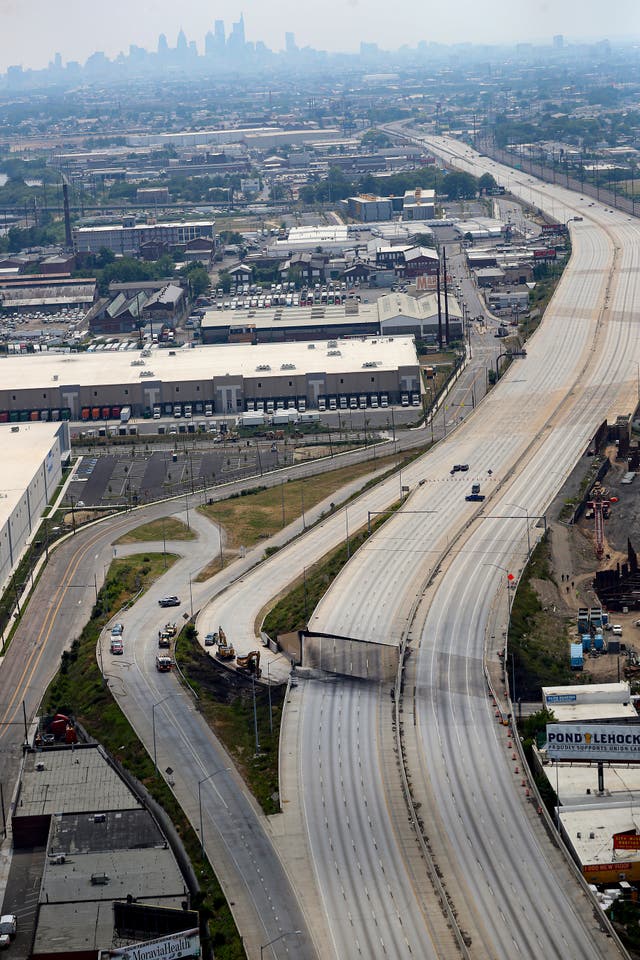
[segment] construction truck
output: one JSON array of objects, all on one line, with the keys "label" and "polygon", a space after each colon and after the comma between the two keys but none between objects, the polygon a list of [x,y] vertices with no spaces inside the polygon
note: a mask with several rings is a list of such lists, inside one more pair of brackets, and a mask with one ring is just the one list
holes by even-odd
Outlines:
[{"label": "construction truck", "polygon": [[158,634],[158,646],[161,648],[169,648],[171,643],[171,635],[165,630],[161,630]]},{"label": "construction truck", "polygon": [[238,670],[246,671],[251,674],[255,674],[256,678],[260,678],[261,674],[261,670],[259,665],[260,661],[260,651],[254,650],[243,656],[236,656],[236,666]]},{"label": "construction truck", "polygon": [[177,634],[178,630],[177,629],[177,623],[168,623],[165,624],[162,632],[167,634],[170,638],[174,638]]},{"label": "construction truck", "polygon": [[232,645],[228,641],[222,627],[220,626],[218,631],[217,642],[217,657],[222,660],[229,660],[235,658],[235,651]]}]

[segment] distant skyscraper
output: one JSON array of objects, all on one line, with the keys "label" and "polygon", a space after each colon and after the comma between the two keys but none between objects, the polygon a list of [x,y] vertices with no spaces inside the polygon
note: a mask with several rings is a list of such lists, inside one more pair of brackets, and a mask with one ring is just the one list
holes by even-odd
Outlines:
[{"label": "distant skyscraper", "polygon": [[239,52],[243,50],[245,46],[245,35],[243,14],[241,14],[239,21],[233,23],[231,33],[228,42],[228,47],[235,52]]},{"label": "distant skyscraper", "polygon": [[186,36],[182,28],[181,28],[177,38],[177,43],[176,50],[181,54],[185,54],[188,48]]},{"label": "distant skyscraper", "polygon": [[211,57],[215,54],[216,50],[216,44],[214,35],[210,30],[205,34],[204,47],[205,57]]},{"label": "distant skyscraper", "polygon": [[164,57],[168,54],[168,44],[167,39],[165,34],[161,34],[159,37],[157,51],[159,56]]},{"label": "distant skyscraper", "polygon": [[214,24],[214,36],[216,49],[220,50],[224,48],[226,40],[225,33],[225,25],[223,20],[216,20]]},{"label": "distant skyscraper", "polygon": [[285,32],[285,49],[288,54],[292,54],[297,51],[297,47],[295,41],[295,37],[294,33],[290,32]]},{"label": "distant skyscraper", "polygon": [[564,45],[564,39],[563,35],[555,35],[553,38],[553,49],[559,50],[563,49]]}]

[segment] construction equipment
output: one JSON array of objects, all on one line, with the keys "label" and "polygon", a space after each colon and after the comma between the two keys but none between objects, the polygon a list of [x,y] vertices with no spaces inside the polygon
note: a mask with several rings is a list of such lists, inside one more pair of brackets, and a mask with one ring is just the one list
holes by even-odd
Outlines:
[{"label": "construction equipment", "polygon": [[235,658],[235,651],[232,645],[228,641],[222,627],[220,626],[218,631],[217,644],[217,655],[218,659],[227,660]]},{"label": "construction equipment", "polygon": [[256,678],[260,678],[261,674],[261,670],[259,665],[260,661],[260,651],[254,650],[243,656],[236,656],[236,665],[238,670],[245,670],[251,674],[255,674]]},{"label": "construction equipment", "polygon": [[610,505],[618,501],[616,497],[606,498],[606,489],[597,481],[591,491],[593,499],[587,504],[593,511],[596,556],[600,561],[604,556],[604,520],[608,518]]},{"label": "construction equipment", "polygon": [[162,632],[167,634],[171,639],[177,635],[177,625],[174,621],[174,623],[166,623],[164,627]]}]

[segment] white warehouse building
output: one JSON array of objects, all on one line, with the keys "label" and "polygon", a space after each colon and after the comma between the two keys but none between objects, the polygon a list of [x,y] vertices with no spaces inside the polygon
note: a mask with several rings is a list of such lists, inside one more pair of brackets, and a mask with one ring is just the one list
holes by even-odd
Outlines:
[{"label": "white warehouse building", "polygon": [[52,423],[28,423],[0,425],[0,442],[3,453],[3,467],[0,485],[0,589],[4,589],[15,568],[26,545],[37,528],[41,516],[54,493],[62,477],[62,467],[70,452],[69,429],[67,422]]}]

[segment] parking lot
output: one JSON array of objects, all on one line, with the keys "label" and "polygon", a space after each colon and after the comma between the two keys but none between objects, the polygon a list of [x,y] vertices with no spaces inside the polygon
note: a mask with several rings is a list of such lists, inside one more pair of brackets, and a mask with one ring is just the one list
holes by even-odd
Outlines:
[{"label": "parking lot", "polygon": [[88,455],[84,457],[70,482],[65,500],[66,505],[78,508],[128,504],[134,505],[201,489],[205,496],[207,487],[263,473],[291,463],[293,459],[293,446],[287,447],[282,443],[259,443],[243,441],[218,445],[209,449],[159,450],[152,453],[139,449]]}]

